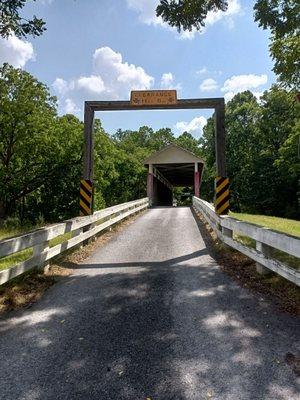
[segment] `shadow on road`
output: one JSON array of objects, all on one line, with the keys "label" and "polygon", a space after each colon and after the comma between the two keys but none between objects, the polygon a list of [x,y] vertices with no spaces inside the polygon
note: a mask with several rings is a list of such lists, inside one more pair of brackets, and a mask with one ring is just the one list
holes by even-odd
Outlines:
[{"label": "shadow on road", "polygon": [[[269,309],[267,304],[264,309],[258,298],[254,298],[225,280],[221,284],[215,275],[220,273],[213,267],[202,270],[183,264],[174,268],[170,276],[170,265],[151,265],[147,263],[135,272],[109,272],[110,269],[120,269],[120,265],[98,265],[108,272],[98,276],[76,276],[66,279],[65,284],[50,290],[48,295],[56,298],[55,305],[45,299],[30,312],[17,314],[11,324],[1,321],[1,381],[0,397],[4,399],[146,399],[204,399],[208,398],[237,399],[297,399],[295,379],[283,360],[287,350],[283,344],[295,340],[295,321],[281,314],[274,318],[268,317]],[[83,265],[83,269],[96,266]],[[178,286],[177,292],[171,289]],[[191,279],[186,280],[187,273]]]},{"label": "shadow on road", "polygon": [[[1,379],[0,398],[5,400],[92,399],[124,399],[179,400],[183,399],[256,400],[298,400],[296,376],[284,360],[287,352],[294,352],[297,345],[297,319],[284,314],[276,314],[269,304],[236,285],[220,271],[213,260],[207,256],[207,250],[203,249],[190,254],[161,262],[83,264],[78,267],[75,275],[66,278],[48,291],[45,297],[31,309],[14,313],[0,321],[0,349]],[[93,275],[86,275],[93,268]]]}]

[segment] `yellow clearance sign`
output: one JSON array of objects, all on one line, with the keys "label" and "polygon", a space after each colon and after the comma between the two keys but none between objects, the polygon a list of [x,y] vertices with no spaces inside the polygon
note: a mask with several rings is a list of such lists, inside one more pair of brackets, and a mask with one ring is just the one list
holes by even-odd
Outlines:
[{"label": "yellow clearance sign", "polygon": [[177,94],[176,90],[149,90],[145,91],[131,91],[131,97],[130,101],[131,105],[137,105],[135,106],[146,105],[169,105],[177,103]]}]

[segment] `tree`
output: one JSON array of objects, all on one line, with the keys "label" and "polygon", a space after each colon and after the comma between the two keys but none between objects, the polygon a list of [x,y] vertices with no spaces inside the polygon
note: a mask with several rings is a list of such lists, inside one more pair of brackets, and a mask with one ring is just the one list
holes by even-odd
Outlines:
[{"label": "tree", "polygon": [[299,159],[298,151],[299,131],[299,104],[295,98],[295,93],[286,91],[274,84],[271,89],[265,92],[261,99],[261,117],[258,124],[260,136],[261,152],[260,150],[261,174],[260,185],[257,185],[257,190],[260,195],[260,203],[263,207],[277,215],[292,217],[299,217]]},{"label": "tree", "polygon": [[26,202],[25,217],[33,222],[38,218],[53,222],[78,216],[79,210],[79,184],[82,173],[83,126],[82,122],[77,119],[74,115],[65,115],[60,117],[56,117],[53,127],[53,131],[49,132],[53,142],[55,139],[56,143],[53,149],[54,151],[52,163],[54,167],[53,173],[45,177],[42,185],[36,190],[27,196]]},{"label": "tree", "polygon": [[[255,21],[264,29],[270,29],[271,33],[270,53],[275,63],[274,70],[283,86],[298,88],[300,85],[300,49],[300,4],[298,0],[257,0],[254,6],[255,16]],[[160,0],[160,4],[157,6],[156,13],[159,16],[172,27],[176,27],[178,31],[195,29],[200,30],[204,26],[208,12],[221,10],[225,12],[228,6],[228,1],[216,0]]]},{"label": "tree", "polygon": [[275,62],[274,71],[278,76],[283,85],[292,87],[299,88],[300,84],[300,3],[296,0],[274,0],[270,1],[264,0],[257,0],[254,7],[255,15],[255,19],[263,29],[270,29],[271,35],[270,53]]},{"label": "tree", "polygon": [[56,219],[66,217],[61,204],[65,203],[66,208],[70,204],[71,198],[66,202],[60,201],[62,194],[68,182],[72,187],[73,181],[70,176],[77,176],[75,186],[79,183],[78,171],[81,171],[82,125],[75,117],[69,116],[59,118],[56,114],[56,99],[50,95],[48,88],[28,73],[5,64],[0,70],[0,214],[2,218],[19,211],[24,218],[24,212],[28,212],[33,220],[39,217],[38,212],[48,219]]},{"label": "tree", "polygon": [[175,140],[174,136],[170,128],[162,128],[157,131],[151,133],[149,140],[149,146],[153,151],[157,151],[161,149],[174,142]]},{"label": "tree", "polygon": [[198,30],[205,26],[205,22],[208,12],[221,10],[222,11],[226,11],[228,7],[228,0],[161,0],[156,10],[158,16],[161,16],[163,20],[173,27],[176,27],[178,31],[185,30],[191,31],[194,28]]},{"label": "tree", "polygon": [[46,30],[45,26],[45,22],[41,19],[37,18],[35,15],[29,20],[21,17],[20,13],[21,9],[25,6],[27,0],[1,0],[0,5],[0,36],[7,39],[10,35],[15,34],[19,38],[23,38],[28,35],[39,36]]},{"label": "tree", "polygon": [[195,139],[189,132],[184,132],[177,138],[175,143],[179,146],[199,156],[200,154],[199,144],[199,140]]},{"label": "tree", "polygon": [[[299,185],[298,180],[300,171],[298,150],[299,134],[299,123],[297,119],[297,113],[299,113],[299,105],[296,101],[294,95],[275,85],[269,91],[265,91],[259,103],[250,91],[237,94],[226,106],[226,124],[227,128],[226,147],[226,160],[231,192],[231,209],[237,211],[283,216],[294,218],[299,217]],[[214,118],[209,118],[200,142],[202,156],[206,162],[201,190],[204,197],[209,201],[213,201],[213,182],[216,174],[215,163],[214,130]]]}]

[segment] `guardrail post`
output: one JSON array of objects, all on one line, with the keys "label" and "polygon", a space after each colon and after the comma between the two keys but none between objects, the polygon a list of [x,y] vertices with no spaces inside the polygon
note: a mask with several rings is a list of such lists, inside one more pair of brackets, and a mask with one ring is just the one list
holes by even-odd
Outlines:
[{"label": "guardrail post", "polygon": [[[45,241],[33,247],[33,257],[37,256],[42,258],[44,255],[46,258],[47,253],[49,250],[49,241]],[[38,268],[44,268],[47,270],[50,266],[50,265],[49,261],[42,261],[40,265],[37,265]]]},{"label": "guardrail post", "polygon": [[233,230],[230,229],[222,226],[221,229],[223,235],[232,239],[233,237]]},{"label": "guardrail post", "polygon": [[[256,250],[261,253],[262,253],[264,257],[268,258],[270,257],[271,249],[269,246],[261,242],[257,241],[256,244]],[[268,275],[272,274],[272,271],[261,264],[257,262],[256,263],[256,270],[259,274],[264,275]]]},{"label": "guardrail post", "polygon": [[[77,229],[73,231],[72,232],[71,234],[72,238],[73,238],[82,234],[83,233],[83,229],[82,227]],[[78,247],[79,248],[81,249],[83,246],[83,245],[81,242]]]},{"label": "guardrail post", "polygon": [[[86,232],[94,228],[96,224],[97,223],[93,223],[89,224],[83,227],[83,232]],[[90,243],[97,238],[94,237],[91,237],[83,241],[83,244],[84,246],[89,244]]]}]

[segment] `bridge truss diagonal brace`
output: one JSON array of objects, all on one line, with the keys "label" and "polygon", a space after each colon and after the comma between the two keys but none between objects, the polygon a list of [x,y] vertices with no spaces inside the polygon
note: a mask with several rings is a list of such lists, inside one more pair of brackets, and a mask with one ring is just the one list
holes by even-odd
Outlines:
[{"label": "bridge truss diagonal brace", "polygon": [[165,177],[161,172],[159,172],[157,168],[153,167],[153,175],[166,186],[172,191],[173,191],[173,186]]}]

